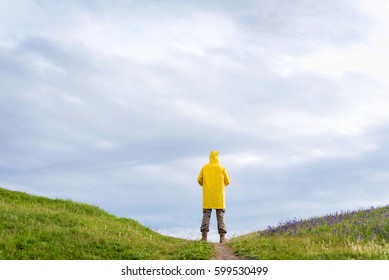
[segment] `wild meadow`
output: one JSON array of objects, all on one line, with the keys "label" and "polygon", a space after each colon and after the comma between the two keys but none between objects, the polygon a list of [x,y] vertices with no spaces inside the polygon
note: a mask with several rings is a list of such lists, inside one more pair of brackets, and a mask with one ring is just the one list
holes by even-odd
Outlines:
[{"label": "wild meadow", "polygon": [[330,259],[334,260],[349,259],[389,259],[389,206],[375,208],[363,209],[356,211],[344,211],[320,217],[313,217],[309,219],[295,219],[282,222],[276,226],[270,226],[266,229],[243,236],[237,237],[231,240],[230,245],[237,254],[248,259],[292,260],[311,259]]},{"label": "wild meadow", "polygon": [[29,195],[24,193],[11,191],[0,188],[0,260],[27,260],[37,259],[52,260],[131,260],[188,259],[192,260],[201,259],[209,259],[212,254],[212,246],[206,243],[164,236],[143,226],[132,219],[120,218],[111,215],[97,207],[68,200],[54,199]]},{"label": "wild meadow", "polygon": [[[214,244],[165,236],[150,229],[131,219],[115,217],[97,207],[68,200],[46,198],[0,188],[0,260],[42,259],[47,260],[151,260],[174,260],[189,260],[212,259]],[[389,259],[389,205],[384,207],[346,211],[308,219],[295,219],[282,222],[275,226],[270,226],[266,229],[230,239],[227,244],[236,254],[244,259],[299,260],[329,259],[333,260],[356,259],[368,260],[375,259]]]}]

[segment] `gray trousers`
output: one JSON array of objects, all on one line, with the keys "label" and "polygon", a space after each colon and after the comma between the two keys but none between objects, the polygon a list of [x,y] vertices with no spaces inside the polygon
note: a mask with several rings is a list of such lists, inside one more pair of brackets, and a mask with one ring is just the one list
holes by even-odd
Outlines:
[{"label": "gray trousers", "polygon": [[[225,209],[216,209],[217,225],[219,235],[221,233],[227,233],[226,228],[226,226],[224,220]],[[203,209],[203,215],[202,222],[200,230],[201,232],[204,231],[208,232],[209,231],[210,221],[211,217],[212,209]]]}]

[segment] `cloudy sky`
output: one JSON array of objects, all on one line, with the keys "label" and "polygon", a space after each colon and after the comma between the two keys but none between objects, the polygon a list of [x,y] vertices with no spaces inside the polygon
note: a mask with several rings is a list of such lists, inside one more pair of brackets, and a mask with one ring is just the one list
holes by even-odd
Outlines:
[{"label": "cloudy sky", "polygon": [[[226,219],[229,236],[265,228],[291,218],[304,218],[339,211],[389,204],[389,42],[389,5],[386,0],[297,0],[141,1],[137,0],[93,1],[6,0],[0,2],[0,186],[33,194],[69,199],[95,205],[117,216],[134,218],[151,228],[172,235],[198,239],[201,216],[201,189],[195,181],[201,166],[207,163],[210,149],[220,150],[220,160],[230,173],[232,184],[228,186]],[[214,215],[211,230],[216,231]]]}]

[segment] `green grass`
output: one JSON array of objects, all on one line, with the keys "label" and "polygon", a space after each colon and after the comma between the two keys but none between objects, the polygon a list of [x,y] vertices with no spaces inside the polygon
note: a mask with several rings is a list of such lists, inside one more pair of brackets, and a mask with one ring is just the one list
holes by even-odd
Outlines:
[{"label": "green grass", "polygon": [[372,209],[363,210],[348,212],[344,212],[303,220],[294,220],[281,223],[275,227],[268,227],[268,229],[233,238],[228,245],[239,255],[247,259],[280,260],[336,260],[359,259],[363,260],[384,259],[389,259],[389,206]]},{"label": "green grass", "polygon": [[96,207],[67,200],[51,199],[8,190],[0,188],[0,259],[25,260],[39,259],[50,260],[116,260],[127,259],[134,260],[187,259],[194,260],[211,258],[213,249],[210,244],[197,241],[193,241],[164,236],[145,227],[132,219],[118,218]]},{"label": "green grass", "polygon": [[[67,260],[152,260],[170,259],[177,260],[185,259],[192,260],[213,258],[213,244],[165,236],[153,231],[131,219],[118,218],[94,206],[61,199],[51,199],[8,190],[0,188],[0,259],[5,260],[9,259],[20,260],[24,259]],[[366,260],[375,259],[389,259],[389,206],[349,212],[344,212],[303,220],[297,219],[281,223],[277,226],[233,238],[227,243],[235,253],[245,259],[296,260],[333,259],[331,260],[358,259]]]}]

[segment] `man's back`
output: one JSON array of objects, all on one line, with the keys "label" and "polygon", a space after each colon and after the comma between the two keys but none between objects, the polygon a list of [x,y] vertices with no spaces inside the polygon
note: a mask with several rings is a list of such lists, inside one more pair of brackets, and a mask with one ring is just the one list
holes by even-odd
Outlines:
[{"label": "man's back", "polygon": [[218,156],[218,152],[214,151],[211,151],[210,158],[210,162],[203,166],[198,177],[198,182],[203,188],[203,209],[225,209],[225,187],[230,183],[230,179],[228,174],[225,168],[219,163]]}]

